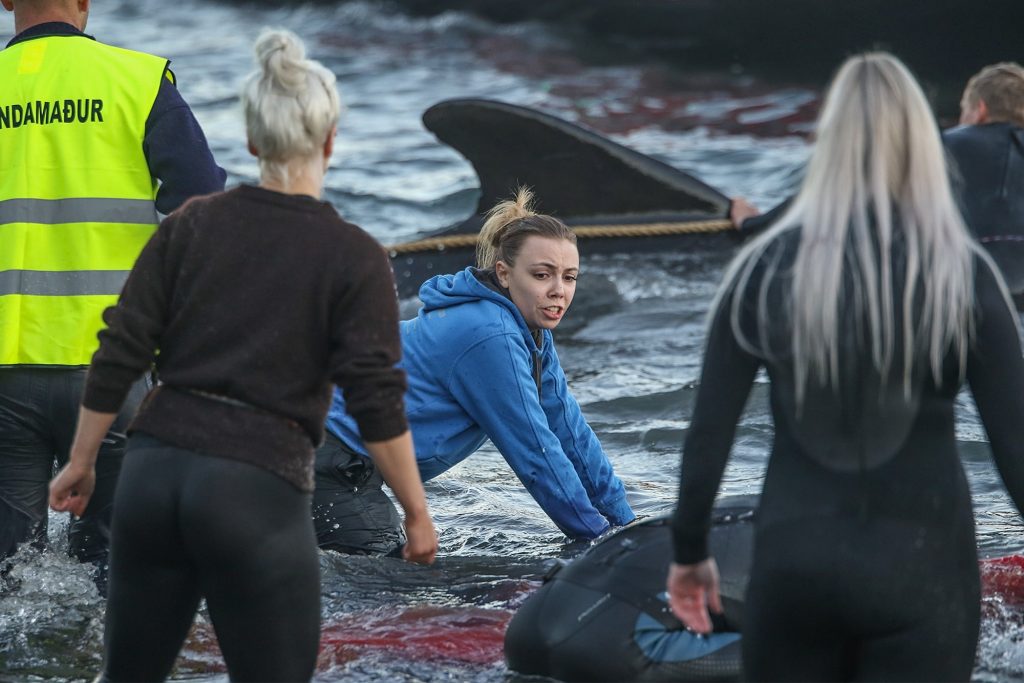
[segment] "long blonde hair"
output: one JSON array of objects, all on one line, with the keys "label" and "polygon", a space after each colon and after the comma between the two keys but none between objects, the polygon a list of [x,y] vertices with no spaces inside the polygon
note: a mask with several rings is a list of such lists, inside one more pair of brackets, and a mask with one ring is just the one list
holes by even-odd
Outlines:
[{"label": "long blonde hair", "polygon": [[[936,381],[941,381],[943,359],[951,349],[957,354],[963,374],[972,325],[974,255],[981,252],[967,231],[951,191],[939,131],[923,92],[904,64],[887,53],[869,53],[847,59],[836,74],[819,118],[816,143],[800,193],[775,226],[743,249],[731,265],[712,310],[716,311],[728,292],[734,291],[730,321],[741,344],[751,352],[771,355],[767,345],[767,287],[778,274],[770,260],[756,300],[760,347],[740,330],[740,301],[755,267],[775,240],[792,231],[798,231],[799,244],[791,272],[790,313],[797,405],[801,407],[809,378],[837,388],[841,335],[855,333],[840,326],[843,307],[852,306],[858,329],[865,333],[873,365],[885,379],[893,368],[897,336],[902,342],[903,390],[910,397],[912,368],[923,353]],[[904,256],[894,262],[892,248],[895,233],[902,240]],[[896,294],[902,294],[902,318],[895,320]]]}]

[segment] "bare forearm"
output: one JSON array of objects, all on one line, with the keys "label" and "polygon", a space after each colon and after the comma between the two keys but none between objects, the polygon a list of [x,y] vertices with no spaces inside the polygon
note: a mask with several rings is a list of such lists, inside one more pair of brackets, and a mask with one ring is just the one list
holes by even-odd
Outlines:
[{"label": "bare forearm", "polygon": [[104,413],[91,410],[82,406],[80,410],[75,436],[71,449],[70,458],[76,465],[90,467],[94,466],[98,452],[103,440],[116,418],[117,413]]},{"label": "bare forearm", "polygon": [[409,561],[427,564],[433,563],[438,549],[437,535],[426,504],[425,494],[415,458],[411,433],[407,430],[400,435],[387,440],[364,443],[385,481],[395,494],[404,510],[407,541],[403,550],[403,558]]},{"label": "bare forearm", "polygon": [[116,417],[116,413],[102,413],[81,407],[74,441],[71,448],[70,460],[53,479],[50,484],[49,504],[55,511],[66,511],[81,516],[84,512],[92,495],[95,485],[95,464],[100,445]]},{"label": "bare forearm", "polygon": [[384,480],[394,493],[407,517],[420,517],[428,514],[425,495],[414,454],[411,432],[407,430],[403,434],[388,440],[365,443],[367,450],[381,473]]}]

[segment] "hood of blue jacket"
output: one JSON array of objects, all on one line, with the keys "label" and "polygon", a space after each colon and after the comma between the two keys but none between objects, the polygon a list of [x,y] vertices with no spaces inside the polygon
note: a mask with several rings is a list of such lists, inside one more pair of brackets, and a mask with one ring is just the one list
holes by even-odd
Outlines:
[{"label": "hood of blue jacket", "polygon": [[509,298],[480,281],[474,274],[475,268],[470,267],[454,274],[437,275],[423,283],[419,291],[419,296],[423,304],[422,314],[479,300],[487,300],[507,309],[519,325],[524,335],[532,340],[533,336],[519,310]]}]

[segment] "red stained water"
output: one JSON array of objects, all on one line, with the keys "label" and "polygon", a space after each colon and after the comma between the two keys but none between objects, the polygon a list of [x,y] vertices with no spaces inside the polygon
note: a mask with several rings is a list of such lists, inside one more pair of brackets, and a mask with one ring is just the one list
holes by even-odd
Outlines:
[{"label": "red stained water", "polygon": [[[418,661],[436,660],[474,665],[495,664],[503,659],[503,641],[506,628],[514,609],[488,609],[472,606],[446,607],[429,605],[395,610],[390,609],[344,614],[323,623],[317,669],[322,672],[372,654],[384,654],[397,658]],[[979,564],[982,584],[984,616],[987,620],[1008,618],[1007,607],[1015,615],[1024,605],[1024,555],[1013,555],[983,560]],[[195,627],[183,652],[180,669],[212,673],[224,671],[216,638],[208,624],[200,624]]]},{"label": "red stained water", "polygon": [[[422,606],[405,609],[350,613],[326,621],[322,627],[317,670],[324,671],[372,654],[386,654],[395,658],[419,661],[437,660],[474,665],[488,665],[502,661],[504,635],[512,610],[471,607]],[[222,673],[226,671],[212,627],[207,624],[196,624],[182,652],[178,671],[201,671],[207,673]]]},{"label": "red stained water", "polygon": [[984,560],[980,563],[983,596],[987,598],[996,598],[1001,600],[1003,604],[1016,607],[1024,607],[1024,555],[1012,555],[1003,557]]},{"label": "red stained water", "polygon": [[424,606],[393,612],[349,614],[325,624],[321,638],[321,651],[318,668],[340,664],[357,658],[371,651],[386,652],[397,657],[419,660],[439,659],[470,664],[490,664],[502,660],[504,633],[512,612],[507,610],[495,610],[472,607],[459,608]]}]

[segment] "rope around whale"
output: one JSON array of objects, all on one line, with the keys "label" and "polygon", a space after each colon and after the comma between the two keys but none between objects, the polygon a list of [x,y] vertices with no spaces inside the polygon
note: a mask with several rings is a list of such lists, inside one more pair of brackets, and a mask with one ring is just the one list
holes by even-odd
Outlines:
[{"label": "rope around whale", "polygon": [[[726,232],[735,228],[729,219],[709,219],[683,222],[664,222],[645,224],[622,224],[570,226],[579,238],[585,239],[598,238],[667,236],[686,234]],[[392,257],[404,254],[468,247],[475,247],[477,240],[477,233],[469,233],[429,238],[385,247]]]}]

